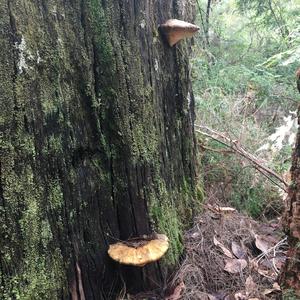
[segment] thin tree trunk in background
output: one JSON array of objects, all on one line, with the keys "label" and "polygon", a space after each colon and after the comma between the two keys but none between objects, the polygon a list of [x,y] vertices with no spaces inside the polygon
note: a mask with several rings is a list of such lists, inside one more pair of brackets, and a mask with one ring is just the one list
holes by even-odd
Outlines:
[{"label": "thin tree trunk in background", "polygon": [[206,12],[206,16],[205,21],[206,19],[205,33],[207,45],[209,46],[210,42],[209,41],[209,34],[210,22],[210,18],[211,4],[211,0],[208,0],[207,3]]},{"label": "thin tree trunk in background", "polygon": [[200,31],[202,27],[202,29],[204,34],[204,39],[203,48],[207,48],[209,45],[209,38],[206,23],[206,17],[205,20],[203,15],[206,15],[205,11],[202,8],[199,0],[196,0],[198,10],[201,22]]},{"label": "thin tree trunk in background", "polygon": [[[281,12],[280,14],[280,9],[278,6],[277,9],[279,15],[278,17],[273,7],[272,2],[271,0],[268,0],[268,4],[270,11],[273,16],[274,19],[276,23],[278,28],[279,28],[282,38],[284,39],[288,38],[289,34],[289,30],[288,29],[285,21],[282,17]],[[276,6],[276,3],[275,4]]]},{"label": "thin tree trunk in background", "polygon": [[[0,239],[0,299],[114,299],[114,295],[125,283],[130,293],[160,287],[165,280],[167,266],[174,264],[181,253],[181,224],[188,224],[195,206],[195,144],[193,128],[194,116],[194,102],[189,78],[188,43],[183,42],[171,49],[158,36],[157,26],[170,18],[193,21],[193,9],[189,1],[81,0],[68,1],[20,0],[0,0],[0,122],[1,126]],[[111,261],[107,255],[108,245],[118,240],[150,233],[152,226],[169,236],[171,248],[164,262],[150,265],[143,268],[123,267]]]}]

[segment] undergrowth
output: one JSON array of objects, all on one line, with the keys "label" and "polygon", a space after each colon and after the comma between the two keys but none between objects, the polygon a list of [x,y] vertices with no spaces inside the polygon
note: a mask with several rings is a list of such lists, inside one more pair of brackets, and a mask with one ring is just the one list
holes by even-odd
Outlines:
[{"label": "undergrowth", "polygon": [[[236,1],[223,1],[212,4],[209,18],[209,24],[205,24],[199,13],[200,28],[209,27],[209,44],[205,39],[205,32],[200,32],[200,36],[196,40],[194,55],[192,62],[192,74],[196,103],[197,118],[196,123],[208,127],[224,134],[236,142],[245,149],[256,156],[262,164],[271,168],[281,176],[288,171],[291,163],[290,159],[296,131],[296,115],[290,112],[296,111],[298,100],[294,77],[297,61],[289,58],[285,55],[279,57],[278,53],[288,51],[296,42],[290,37],[281,36],[282,32],[273,30],[272,35],[269,29],[274,25],[269,18],[263,23],[255,22],[253,15],[241,11]],[[217,142],[199,135],[199,142],[201,147],[205,189],[207,194],[216,193],[226,202],[249,214],[254,217],[267,216],[273,216],[279,213],[282,206],[282,191],[271,181],[256,171],[249,162],[233,153]],[[282,13],[286,25],[292,33],[299,19],[288,17],[294,12],[294,7]],[[205,9],[206,1],[198,1],[202,14]],[[264,18],[263,11],[260,17]]]}]

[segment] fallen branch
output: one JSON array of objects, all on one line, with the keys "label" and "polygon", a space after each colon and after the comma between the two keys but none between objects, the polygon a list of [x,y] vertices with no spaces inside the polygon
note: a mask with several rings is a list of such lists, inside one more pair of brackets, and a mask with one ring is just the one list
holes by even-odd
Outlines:
[{"label": "fallen branch", "polygon": [[[277,269],[275,262],[276,254],[276,249],[284,245],[287,245],[287,237],[286,237],[281,240],[275,245],[259,255],[255,258],[253,260],[257,262],[257,263],[265,257],[270,261],[272,258],[272,266],[277,276],[279,273],[278,267]],[[268,253],[269,255],[273,250],[273,257],[268,257]]]},{"label": "fallen branch", "polygon": [[272,247],[268,249],[264,252],[263,252],[255,258],[253,259],[256,260],[258,262],[263,258],[266,256],[275,249],[283,245],[287,244],[286,241],[287,241],[287,237],[285,237],[277,243]]},{"label": "fallen branch", "polygon": [[213,152],[225,154],[226,153],[228,153],[231,154],[235,152],[231,150],[224,150],[216,149],[209,147],[206,146],[200,143],[199,146],[200,148],[204,150],[208,150]]},{"label": "fallen branch", "polygon": [[[224,134],[216,131],[205,126],[195,125],[196,129],[196,132],[201,134],[212,139],[229,148],[240,155],[246,159],[252,164],[254,168],[266,177],[271,181],[278,187],[286,192],[289,185],[281,176],[274,171],[268,167],[263,165],[263,163],[256,157],[252,154],[248,152],[241,146],[237,140],[233,140]],[[284,187],[272,179],[272,177],[283,184]]]}]

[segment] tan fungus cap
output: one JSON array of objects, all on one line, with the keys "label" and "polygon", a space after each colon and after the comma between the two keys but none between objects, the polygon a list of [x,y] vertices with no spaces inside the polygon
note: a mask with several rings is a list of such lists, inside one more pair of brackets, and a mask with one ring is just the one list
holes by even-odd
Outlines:
[{"label": "tan fungus cap", "polygon": [[175,19],[169,19],[163,24],[159,26],[160,31],[164,34],[168,42],[171,47],[173,46],[182,39],[184,38],[191,37],[199,30],[199,27],[193,24],[183,21]]},{"label": "tan fungus cap", "polygon": [[134,242],[119,242],[115,244],[110,245],[108,252],[109,256],[114,260],[121,264],[137,266],[141,267],[149,263],[154,262],[158,260],[167,252],[169,245],[167,236],[160,234],[156,234],[155,238],[147,240],[148,239],[140,239]]}]

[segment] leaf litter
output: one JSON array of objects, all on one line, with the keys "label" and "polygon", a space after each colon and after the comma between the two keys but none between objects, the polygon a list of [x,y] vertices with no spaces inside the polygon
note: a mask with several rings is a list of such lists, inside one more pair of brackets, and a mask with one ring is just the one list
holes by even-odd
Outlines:
[{"label": "leaf litter", "polygon": [[176,287],[178,282],[184,282],[184,290],[182,290],[178,299],[185,300],[201,299],[220,300],[250,300],[281,299],[281,290],[276,280],[286,257],[287,246],[286,239],[280,230],[280,226],[274,226],[274,223],[262,223],[233,210],[227,209],[222,214],[222,209],[215,210],[209,207],[195,220],[194,227],[184,235],[185,251],[185,258],[173,279],[171,286]]},{"label": "leaf litter", "polygon": [[273,222],[265,223],[257,221],[228,207],[205,205],[206,209],[195,221],[193,228],[186,232],[184,236],[184,243],[185,249],[184,258],[178,270],[166,286],[161,289],[147,293],[142,293],[122,299],[141,300],[139,299],[166,300],[255,300],[282,299],[280,287],[276,280],[286,258],[287,246],[286,238],[282,233],[278,224]]}]

